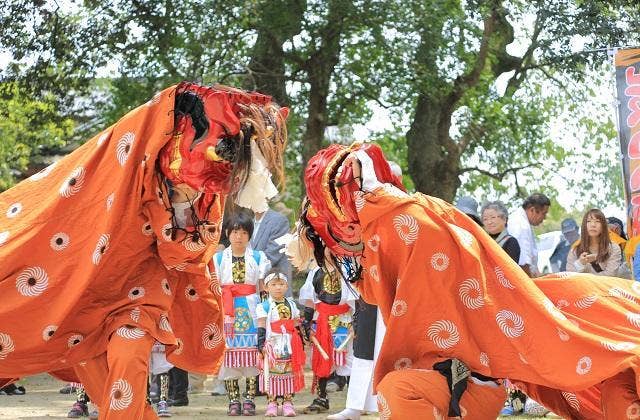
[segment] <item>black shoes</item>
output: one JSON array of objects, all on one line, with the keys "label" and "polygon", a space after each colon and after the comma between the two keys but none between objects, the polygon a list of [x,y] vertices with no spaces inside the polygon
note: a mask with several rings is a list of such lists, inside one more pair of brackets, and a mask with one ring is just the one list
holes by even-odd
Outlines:
[{"label": "black shoes", "polygon": [[167,402],[168,406],[172,406],[176,407],[183,406],[188,406],[189,402],[188,397],[184,397],[186,398],[175,399],[169,398]]},{"label": "black shoes", "polygon": [[23,395],[27,392],[23,386],[16,386],[15,384],[11,384],[1,388],[0,389],[0,395]]},{"label": "black shoes", "polygon": [[314,414],[321,413],[325,412],[329,410],[329,401],[327,398],[323,398],[317,397],[319,398],[315,398],[311,404],[303,410],[303,414]]},{"label": "black shoes", "polygon": [[68,394],[75,393],[77,389],[69,384],[67,384],[67,385],[60,389],[59,392],[59,393],[64,394]]}]

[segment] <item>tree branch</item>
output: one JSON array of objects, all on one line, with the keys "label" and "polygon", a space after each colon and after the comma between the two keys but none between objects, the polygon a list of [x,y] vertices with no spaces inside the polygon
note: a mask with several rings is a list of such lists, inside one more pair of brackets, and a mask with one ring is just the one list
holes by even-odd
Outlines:
[{"label": "tree branch", "polygon": [[538,69],[546,76],[546,77],[555,82],[558,86],[560,88],[568,93],[569,93],[566,84],[554,76],[549,73],[545,68],[542,67]]},{"label": "tree branch", "polygon": [[512,174],[517,175],[517,172],[524,169],[535,167],[543,167],[543,164],[540,162],[535,162],[530,164],[522,166],[516,167],[508,168],[501,172],[492,172],[481,168],[473,167],[461,168],[459,172],[461,174],[468,172],[477,172],[481,174],[497,180],[502,181],[507,175]]},{"label": "tree branch", "polygon": [[491,11],[490,15],[484,19],[484,24],[483,33],[478,56],[470,72],[464,75],[458,76],[453,83],[453,88],[449,96],[445,101],[449,106],[453,106],[462,96],[467,89],[476,85],[480,78],[481,73],[485,66],[490,49],[491,39],[496,27],[496,23],[499,18],[499,13],[498,6],[494,4]]},{"label": "tree branch", "polygon": [[539,37],[544,25],[544,20],[543,13],[539,10],[537,14],[533,33],[531,37],[531,41],[527,50],[520,60],[518,67],[514,69],[515,71],[513,76],[508,80],[507,87],[505,90],[505,95],[513,95],[524,79],[527,71],[531,68],[530,66],[533,61],[533,54],[539,45]]},{"label": "tree branch", "polygon": [[476,140],[480,138],[485,134],[487,130],[485,126],[480,124],[476,124],[472,122],[457,143],[460,155],[464,152],[471,142],[472,140]]}]

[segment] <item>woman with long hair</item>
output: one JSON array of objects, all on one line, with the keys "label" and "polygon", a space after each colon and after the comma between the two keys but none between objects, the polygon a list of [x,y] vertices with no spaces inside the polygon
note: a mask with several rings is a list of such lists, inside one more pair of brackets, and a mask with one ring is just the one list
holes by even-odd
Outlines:
[{"label": "woman with long hair", "polygon": [[594,208],[589,210],[583,217],[581,229],[581,236],[580,240],[569,253],[567,261],[567,271],[587,273],[603,276],[616,276],[622,263],[620,247],[611,242],[608,232],[608,228],[607,221],[602,211]]}]

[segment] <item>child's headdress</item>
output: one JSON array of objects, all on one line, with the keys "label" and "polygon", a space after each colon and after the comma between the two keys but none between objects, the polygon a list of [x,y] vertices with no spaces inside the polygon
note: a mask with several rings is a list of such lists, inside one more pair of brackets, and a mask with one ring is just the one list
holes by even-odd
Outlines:
[{"label": "child's headdress", "polygon": [[267,275],[264,281],[265,286],[271,281],[277,279],[279,279],[283,281],[288,284],[288,280],[286,275],[282,273],[278,272],[274,272],[268,275]]}]

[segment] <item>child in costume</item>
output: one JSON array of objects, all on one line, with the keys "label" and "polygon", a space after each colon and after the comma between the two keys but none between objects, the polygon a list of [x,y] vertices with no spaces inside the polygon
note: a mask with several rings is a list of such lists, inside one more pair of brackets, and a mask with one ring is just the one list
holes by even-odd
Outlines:
[{"label": "child in costume", "polygon": [[[215,255],[213,259],[216,273],[222,288],[224,319],[224,332],[226,343],[224,361],[218,377],[224,381],[229,399],[228,415],[232,416],[247,415],[255,415],[256,376],[259,374],[257,366],[258,352],[257,348],[256,307],[260,302],[258,291],[259,282],[270,268],[270,262],[262,251],[253,251],[248,245],[253,231],[253,220],[244,213],[231,214],[227,230],[230,246]],[[238,380],[242,377],[246,377],[246,397],[241,407]]]},{"label": "child in costume", "polygon": [[91,402],[90,397],[87,395],[83,385],[80,383],[71,383],[70,388],[75,389],[76,395],[76,400],[73,405],[71,409],[67,415],[67,418],[72,418],[89,417],[90,420],[98,420],[98,411],[94,408],[90,410],[90,406]]},{"label": "child in costume", "polygon": [[156,412],[159,417],[171,417],[171,413],[168,407],[169,381],[169,370],[174,367],[174,366],[166,360],[165,346],[163,344],[156,341],[152,348],[150,364],[150,373],[159,379],[159,391],[158,393],[159,399],[156,405]]},{"label": "child in costume", "polygon": [[306,360],[302,340],[296,328],[299,324],[300,312],[293,300],[285,295],[288,288],[288,278],[281,272],[272,272],[264,280],[265,288],[269,295],[268,299],[261,303],[256,310],[258,322],[258,349],[263,355],[263,369],[260,382],[262,391],[268,394],[268,403],[265,417],[274,417],[278,415],[278,400],[282,399],[282,415],[286,417],[292,417],[296,416],[292,400],[293,394],[304,388],[303,368]]},{"label": "child in costume", "polygon": [[[325,269],[316,268],[309,272],[305,283],[300,291],[300,302],[305,306],[303,326],[307,335],[313,343],[312,364],[314,375],[314,385],[312,391],[317,388],[318,395],[309,406],[304,409],[304,413],[321,413],[329,410],[329,403],[327,395],[327,381],[333,370],[340,376],[349,376],[353,357],[352,342],[352,317],[358,295],[346,285],[340,272],[331,265],[327,265]],[[316,327],[315,331],[311,332],[311,325],[315,312],[317,312]]]}]

